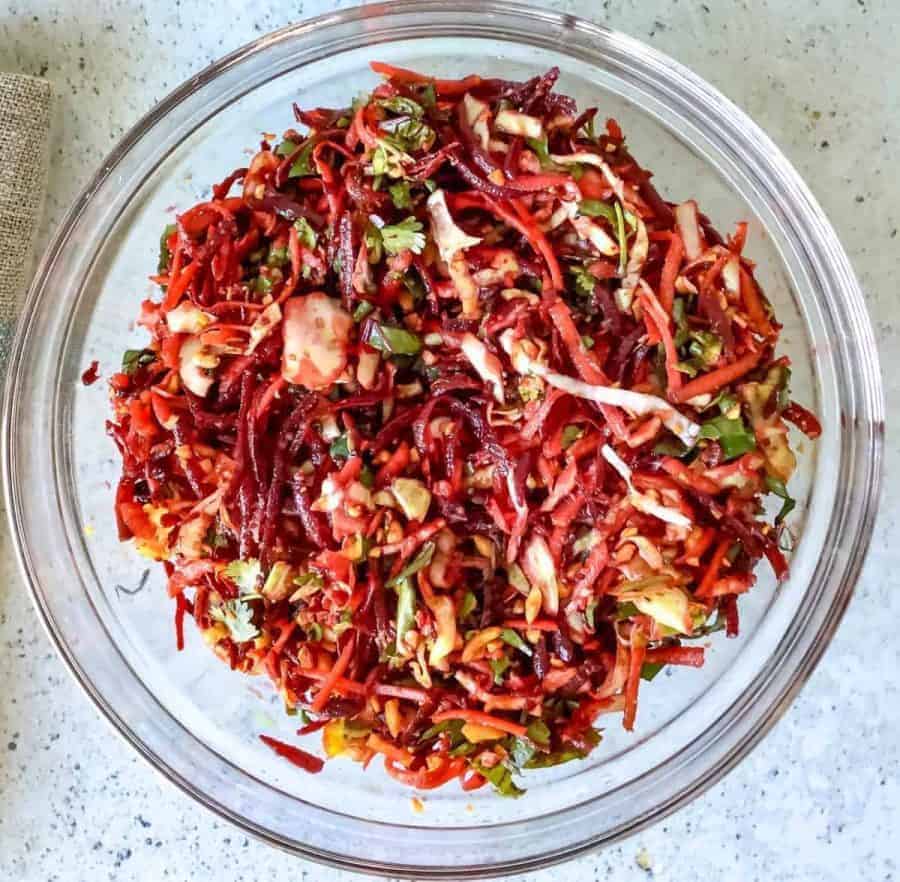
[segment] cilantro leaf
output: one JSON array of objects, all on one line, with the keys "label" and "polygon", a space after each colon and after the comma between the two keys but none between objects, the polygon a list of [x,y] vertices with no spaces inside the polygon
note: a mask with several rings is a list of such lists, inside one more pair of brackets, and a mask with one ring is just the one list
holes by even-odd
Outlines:
[{"label": "cilantro leaf", "polygon": [[383,226],[380,231],[383,245],[388,254],[397,254],[402,251],[408,249],[419,255],[424,248],[426,241],[422,223],[414,217],[410,216],[397,224]]},{"label": "cilantro leaf", "polygon": [[719,441],[726,460],[734,459],[756,448],[756,441],[754,435],[749,431],[740,417],[732,419],[722,416],[718,416],[702,424],[700,433],[700,437]]},{"label": "cilantro leaf", "polygon": [[471,591],[467,591],[462,599],[458,613],[458,620],[463,621],[475,610],[477,603],[476,595]]},{"label": "cilantro leaf", "polygon": [[237,643],[242,643],[253,639],[260,633],[252,621],[253,612],[248,603],[236,598],[226,601],[222,605],[210,608],[210,617],[225,625],[228,629],[232,640]]},{"label": "cilantro leaf", "polygon": [[388,190],[395,207],[402,210],[410,208],[412,201],[409,181],[401,180],[391,185]]},{"label": "cilantro leaf", "polygon": [[226,566],[223,572],[240,590],[242,594],[249,594],[255,592],[262,573],[261,566],[258,559],[252,558],[245,561],[238,559],[233,561]]},{"label": "cilantro leaf", "polygon": [[510,666],[510,661],[505,655],[498,659],[490,659],[489,664],[493,674],[494,684],[498,686],[502,684],[503,675]]}]

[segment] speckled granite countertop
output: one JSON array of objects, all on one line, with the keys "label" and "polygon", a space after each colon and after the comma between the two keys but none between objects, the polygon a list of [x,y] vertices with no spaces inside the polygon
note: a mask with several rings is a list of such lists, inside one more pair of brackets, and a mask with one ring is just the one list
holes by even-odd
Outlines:
[{"label": "speckled granite countertop", "polygon": [[[665,822],[615,848],[527,880],[633,880],[815,882],[826,880],[892,880],[899,873],[900,771],[897,623],[900,619],[900,543],[889,544],[900,508],[900,488],[889,481],[865,573],[839,633],[799,700],[754,753],[710,792]],[[788,154],[830,215],[860,275],[881,347],[888,406],[900,405],[897,298],[900,114],[900,5],[893,0],[708,0],[558,0],[547,5],[601,21],[647,41],[696,70],[748,111]],[[108,729],[72,682],[41,631],[14,565],[5,526],[0,531],[0,667],[4,682],[0,704],[0,870],[6,880],[175,880],[276,878],[346,880],[361,878],[288,859],[239,833],[164,784]],[[57,85],[60,100],[42,244],[75,194],[118,137],[161,96],[220,55],[269,30],[342,3],[223,0],[214,6],[194,0],[143,3],[136,0],[6,0],[0,12],[0,69],[47,76]],[[888,434],[886,474],[890,480],[900,463],[897,437]],[[183,33],[176,51],[174,30]]]}]

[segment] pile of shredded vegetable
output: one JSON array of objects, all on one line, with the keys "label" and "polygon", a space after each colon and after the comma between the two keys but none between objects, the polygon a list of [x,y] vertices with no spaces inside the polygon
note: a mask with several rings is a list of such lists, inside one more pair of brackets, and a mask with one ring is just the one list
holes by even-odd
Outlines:
[{"label": "pile of shredded vegetable", "polygon": [[[757,565],[765,557],[780,581],[786,575],[784,519],[794,504],[786,487],[795,465],[786,419],[813,439],[820,431],[814,416],[789,398],[790,362],[774,353],[780,327],[743,253],[747,224],[723,241],[693,201],[667,203],[629,152],[619,126],[553,91],[556,69],[522,83],[473,76],[450,82],[375,63],[383,83],[344,109],[293,109],[299,129],[267,138],[248,166],[235,171],[164,231],[157,276],[161,297],[143,302],[139,322],[152,336],[146,349],[128,351],[110,386],[114,417],[108,426],[124,463],[115,503],[120,535],[166,568],[180,650],[189,615],[212,650],[235,670],[269,677],[305,735],[321,729],[325,755],[381,764],[397,780],[424,790],[458,778],[465,791],[490,783],[500,794],[519,795],[518,773],[584,757],[598,744],[603,715],[620,715],[627,731],[635,726],[640,684],[668,665],[702,666],[708,634],[738,634],[738,597],[754,585]],[[271,749],[311,772],[323,761],[300,747],[262,735]],[[783,500],[773,524],[764,515],[766,493]]]}]

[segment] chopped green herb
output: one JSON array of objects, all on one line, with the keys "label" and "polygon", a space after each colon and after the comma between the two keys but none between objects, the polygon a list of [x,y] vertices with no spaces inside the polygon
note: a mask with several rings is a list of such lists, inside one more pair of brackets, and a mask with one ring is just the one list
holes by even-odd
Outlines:
[{"label": "chopped green herb", "polygon": [[582,335],[581,338],[582,345],[587,349],[592,349],[595,344],[595,341],[593,337],[588,335]]},{"label": "chopped green herb", "polygon": [[652,681],[664,666],[662,663],[643,663],[641,671],[640,677],[647,681]]},{"label": "chopped green herb", "polygon": [[205,538],[205,544],[214,550],[218,550],[229,545],[229,540],[227,536],[217,531],[215,526],[213,524],[207,531]]},{"label": "chopped green herb", "polygon": [[599,200],[591,199],[582,199],[579,203],[578,208],[580,214],[590,217],[602,217],[615,226],[617,218],[616,210],[614,206]]},{"label": "chopped green herb", "polygon": [[702,424],[699,438],[717,440],[720,444],[726,460],[734,459],[756,448],[755,436],[749,431],[740,417],[736,419],[729,419],[723,416],[718,416]]},{"label": "chopped green herb", "polygon": [[522,795],[526,792],[515,784],[511,771],[501,763],[488,768],[476,760],[472,762],[472,767],[480,774],[490,782],[496,792],[504,796],[516,798]]},{"label": "chopped green herb", "polygon": [[329,448],[329,454],[333,460],[349,458],[353,451],[350,444],[350,438],[348,433],[343,433],[333,440]]},{"label": "chopped green herb", "polygon": [[415,118],[420,118],[424,113],[423,107],[412,99],[399,95],[389,98],[377,100],[377,105],[396,114],[408,116]]},{"label": "chopped green herb", "polygon": [[168,240],[177,229],[176,224],[169,224],[164,229],[160,237],[159,254],[157,271],[161,274],[167,270],[171,259],[171,254],[168,245]]},{"label": "chopped green herb", "polygon": [[265,294],[270,292],[273,286],[273,280],[266,276],[260,275],[250,282],[250,286],[255,292]]},{"label": "chopped green herb", "polygon": [[368,340],[368,344],[377,350],[390,355],[416,355],[421,351],[422,342],[420,337],[402,328],[378,323],[373,326],[372,331]]},{"label": "chopped green herb", "polygon": [[555,162],[551,159],[549,151],[547,136],[545,134],[541,139],[531,138],[526,138],[526,142],[528,146],[537,156],[543,170],[556,170],[558,167]]},{"label": "chopped green herb", "polygon": [[473,611],[476,607],[477,601],[475,594],[471,591],[467,591],[462,599],[458,613],[458,617],[460,621],[464,621]]},{"label": "chopped green herb", "polygon": [[561,438],[561,445],[563,449],[567,449],[569,447],[576,441],[583,437],[584,433],[583,428],[571,424],[564,427]]},{"label": "chopped green herb", "polygon": [[224,568],[223,574],[237,586],[242,594],[247,594],[255,592],[262,573],[261,565],[258,559],[252,558],[245,561],[238,559],[231,562]]},{"label": "chopped green herb", "polygon": [[404,581],[407,581],[411,577],[430,564],[436,550],[436,546],[434,542],[426,542],[419,551],[407,565],[392,579],[387,584],[388,587],[393,587]]},{"label": "chopped green herb", "polygon": [[529,725],[527,729],[527,737],[534,743],[545,747],[549,745],[551,736],[551,732],[545,723],[540,719],[535,719]]},{"label": "chopped green herb", "polygon": [[429,109],[434,108],[437,102],[436,91],[433,83],[429,81],[422,89],[419,95],[422,106]]},{"label": "chopped green herb", "polygon": [[783,481],[771,476],[767,476],[765,482],[767,490],[783,500],[783,504],[781,509],[775,519],[776,524],[782,523],[787,516],[796,507],[796,502],[790,495]]},{"label": "chopped green herb", "polygon": [[276,155],[286,158],[287,156],[291,155],[298,146],[296,142],[286,139],[279,143],[275,150]]},{"label": "chopped green herb", "polygon": [[397,224],[383,226],[380,231],[383,245],[388,254],[394,255],[404,250],[410,250],[416,254],[420,254],[424,248],[426,241],[422,223],[414,217],[410,216]]},{"label": "chopped green herb", "polygon": [[598,605],[598,601],[594,600],[589,602],[585,610],[585,620],[591,632],[596,630],[595,614]]},{"label": "chopped green herb", "polygon": [[363,234],[367,252],[367,259],[370,264],[377,264],[383,259],[383,245],[381,231],[373,223],[368,223]]},{"label": "chopped green herb", "polygon": [[598,279],[584,266],[576,264],[577,265],[570,266],[568,271],[574,280],[576,292],[583,296],[588,296],[592,295],[596,286]]},{"label": "chopped green herb", "polygon": [[307,625],[305,629],[308,640],[316,642],[321,641],[323,636],[323,630],[320,624],[316,622],[310,623],[312,624]]},{"label": "chopped green herb", "polygon": [[537,751],[535,745],[530,741],[524,738],[512,737],[507,741],[507,748],[509,755],[509,760],[516,769],[520,770],[526,766],[531,760]]},{"label": "chopped green herb", "polygon": [[501,633],[501,639],[509,645],[527,655],[532,656],[532,650],[517,632],[510,628],[504,628]]},{"label": "chopped green herb", "polygon": [[298,234],[299,241],[309,249],[315,249],[317,242],[317,234],[305,217],[301,217],[294,221],[294,227]]},{"label": "chopped green herb", "polygon": [[396,637],[398,649],[402,646],[403,637],[414,624],[416,607],[415,590],[410,578],[404,578],[394,584],[398,596],[396,618]]},{"label": "chopped green herb", "polygon": [[655,443],[653,450],[654,454],[660,456],[670,456],[680,458],[690,451],[678,438],[671,436],[665,437]]},{"label": "chopped green herb", "polygon": [[388,190],[395,207],[401,210],[409,209],[412,204],[412,198],[409,181],[401,180],[391,185]]},{"label": "chopped green herb", "polygon": [[365,301],[361,301],[356,307],[353,313],[353,320],[358,323],[364,320],[367,316],[373,312],[375,308],[372,303]]},{"label": "chopped green herb", "polygon": [[253,612],[248,603],[236,598],[224,602],[219,606],[211,607],[209,611],[210,617],[226,626],[233,641],[237,643],[243,643],[253,639],[260,633],[252,621]]},{"label": "chopped green herb", "polygon": [[501,685],[502,683],[503,675],[510,666],[510,661],[505,655],[498,659],[490,659],[489,662],[493,675],[495,685]]},{"label": "chopped green herb", "polygon": [[316,142],[314,138],[308,138],[303,145],[303,147],[292,164],[288,177],[292,179],[302,177],[310,176],[315,174],[315,169],[312,162],[312,155]]},{"label": "chopped green herb", "polygon": [[267,266],[272,267],[281,267],[289,262],[288,252],[286,247],[279,248],[271,248],[267,256],[266,261]]},{"label": "chopped green herb", "polygon": [[364,465],[360,472],[359,477],[359,482],[368,489],[370,489],[374,486],[375,478],[375,474],[369,466]]},{"label": "chopped green herb", "polygon": [[540,769],[553,767],[570,761],[582,759],[587,755],[584,751],[574,748],[569,748],[549,753],[536,752],[532,758],[526,765],[525,768],[530,769]]},{"label": "chopped green herb", "polygon": [[156,355],[152,350],[146,349],[140,350],[127,350],[123,353],[122,364],[122,372],[130,376],[138,369],[153,363],[156,359]]}]

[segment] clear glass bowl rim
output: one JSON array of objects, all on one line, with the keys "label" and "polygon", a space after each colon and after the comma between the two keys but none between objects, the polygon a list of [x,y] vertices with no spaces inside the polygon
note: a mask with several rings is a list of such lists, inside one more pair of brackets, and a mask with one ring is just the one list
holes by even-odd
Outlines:
[{"label": "clear glass bowl rim", "polygon": [[[721,778],[752,749],[779,718],[813,670],[833,634],[848,603],[867,549],[880,488],[884,416],[883,395],[874,339],[858,283],[833,229],[803,181],[777,148],[747,116],[708,84],[673,60],[627,36],[572,16],[508,2],[471,0],[400,0],[318,16],[264,36],[219,60],[172,92],[125,135],[74,203],[44,255],[26,300],[9,364],[3,404],[2,462],[5,502],[20,567],[44,627],[73,676],[117,732],[168,779],[190,795],[247,832],[298,855],[348,869],[385,874],[415,874],[422,878],[464,878],[525,871],[555,863],[638,831],[693,799]],[[820,598],[831,601],[818,614],[815,634],[795,634],[790,653],[790,670],[765,670],[754,683],[754,689],[704,734],[702,741],[727,739],[727,749],[716,749],[714,761],[703,762],[699,750],[680,774],[683,783],[652,809],[614,828],[560,850],[551,849],[503,864],[420,868],[410,864],[368,863],[308,847],[269,832],[210,798],[144,745],[82,672],[75,654],[62,638],[33,565],[33,551],[23,542],[23,493],[12,438],[23,401],[17,380],[36,344],[32,317],[48,290],[43,283],[95,193],[129,155],[129,151],[176,107],[225,72],[238,67],[277,44],[355,24],[365,24],[345,46],[352,49],[371,43],[375,31],[379,41],[410,37],[410,28],[392,30],[391,23],[415,12],[419,31],[440,25],[442,35],[504,37],[504,29],[537,45],[553,30],[578,38],[571,47],[552,40],[553,49],[586,59],[609,60],[609,55],[588,45],[591,38],[626,61],[685,116],[702,119],[719,147],[737,154],[742,164],[757,163],[781,198],[781,208],[815,274],[831,317],[846,337],[838,363],[844,367],[839,396],[844,426],[840,468],[848,480],[828,535],[835,535],[835,522],[840,522],[839,545],[824,572]],[[477,24],[478,16],[490,17],[490,24]],[[448,25],[451,11],[461,23]],[[384,823],[386,830],[409,830]]]}]

